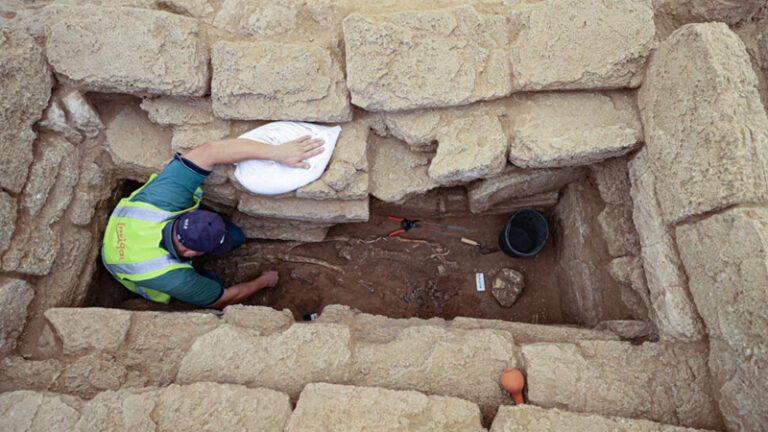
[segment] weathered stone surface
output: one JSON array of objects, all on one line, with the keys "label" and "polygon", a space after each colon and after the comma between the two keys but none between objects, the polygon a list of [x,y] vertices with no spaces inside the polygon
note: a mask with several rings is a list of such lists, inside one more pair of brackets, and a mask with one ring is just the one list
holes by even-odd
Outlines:
[{"label": "weathered stone surface", "polygon": [[62,361],[52,359],[35,361],[31,360],[26,360],[22,357],[7,357],[0,360],[0,392],[7,392],[20,389],[33,390],[45,390],[49,388],[59,376],[65,365]]},{"label": "weathered stone surface", "polygon": [[498,320],[490,320],[462,317],[458,317],[448,323],[451,328],[472,329],[493,329],[502,330],[511,334],[516,343],[551,342],[563,342],[579,340],[618,340],[617,335],[609,331],[588,329],[583,327],[550,325],[539,325]]},{"label": "weathered stone surface", "polygon": [[208,204],[212,202],[224,205],[230,207],[236,207],[238,200],[238,190],[230,182],[220,184],[203,184],[202,187],[204,194],[203,203]]},{"label": "weathered stone surface", "polygon": [[688,281],[682,269],[682,265],[672,236],[663,222],[661,210],[656,194],[656,178],[649,166],[647,150],[642,149],[629,164],[632,185],[631,194],[634,203],[633,218],[639,237],[646,281],[649,293],[650,316],[657,326],[661,340],[680,341],[694,341],[702,339],[704,335],[703,325],[688,291]]},{"label": "weathered stone surface", "polygon": [[131,323],[131,312],[115,309],[91,308],[54,308],[45,311],[45,316],[49,321],[62,341],[64,353],[69,354],[78,354],[94,350],[112,352],[116,351],[124,341]]},{"label": "weathered stone surface", "polygon": [[115,362],[114,358],[104,353],[93,353],[79,358],[65,367],[50,388],[52,391],[74,395],[86,399],[90,399],[100,392],[106,390],[118,390],[124,382],[127,371],[123,366]]},{"label": "weathered stone surface", "polygon": [[210,140],[216,140],[224,138],[230,135],[230,126],[227,121],[216,120],[210,123],[177,126],[173,127],[173,133],[171,143],[171,148],[173,152],[183,153],[196,147]]},{"label": "weathered stone surface", "polygon": [[369,214],[368,199],[356,201],[344,200],[324,200],[320,201],[289,197],[278,198],[248,194],[241,194],[238,204],[238,210],[254,217],[263,217],[300,220],[309,222],[330,223],[363,222],[368,220]]},{"label": "weathered stone surface", "polygon": [[224,0],[213,22],[216,27],[254,39],[260,40],[278,37],[281,39],[303,41],[309,40],[327,42],[331,45],[338,45],[340,36],[341,20],[346,16],[348,4],[329,0],[314,0],[310,2],[298,2],[287,0],[283,0],[267,2],[255,2],[248,0]]},{"label": "weathered stone surface", "polygon": [[768,107],[768,14],[765,8],[760,19],[755,18],[733,29],[739,36],[744,43],[748,53],[752,61],[752,65],[758,79],[758,89],[762,97],[763,104]]},{"label": "weathered stone surface", "polygon": [[171,143],[172,137],[170,131],[163,128],[149,121],[146,114],[136,105],[126,105],[116,104],[109,107],[108,111],[103,113],[106,126],[106,147],[113,161],[117,165],[120,175],[144,182],[151,174],[162,170],[172,156]]},{"label": "weathered stone surface", "polygon": [[472,184],[469,188],[469,197],[470,209],[472,213],[481,213],[495,204],[514,199],[533,195],[545,192],[558,190],[567,184],[577,180],[586,173],[581,169],[572,167],[559,169],[526,170],[511,166],[507,166],[501,175]]},{"label": "weathered stone surface", "polygon": [[653,18],[653,9],[650,0],[623,0],[607,3],[600,0],[547,0],[540,2],[510,2],[507,12],[511,28],[509,59],[511,65],[512,87],[515,91],[527,90],[581,89],[636,87],[641,83],[644,64],[654,45],[655,28]]},{"label": "weathered stone surface", "polygon": [[150,120],[155,123],[162,126],[197,125],[212,123],[215,119],[209,98],[186,98],[164,97],[144,99],[139,106],[148,114]]},{"label": "weathered stone surface", "polygon": [[17,226],[10,249],[3,255],[2,270],[8,272],[16,271],[21,273],[38,276],[46,275],[50,271],[56,256],[61,245],[57,238],[57,233],[42,221],[41,217],[36,222]]},{"label": "weathered stone surface", "polygon": [[106,181],[101,168],[98,164],[91,162],[84,165],[80,177],[79,182],[75,189],[74,195],[70,209],[70,220],[74,225],[81,226],[87,226],[91,221],[94,215],[99,202],[108,198],[111,190],[110,184]]},{"label": "weathered stone surface", "polygon": [[714,400],[710,393],[711,382],[706,361],[706,345],[650,343],[636,346],[623,342],[599,341],[585,341],[576,343],[540,344],[523,345],[522,351],[527,373],[528,398],[531,404],[547,408],[558,407],[572,411],[633,418],[641,418],[669,424],[699,428],[718,429],[721,423]]},{"label": "weathered stone surface", "polygon": [[691,293],[704,322],[711,342],[718,341],[710,350],[710,365],[713,370],[714,387],[729,430],[759,430],[768,423],[765,407],[765,396],[768,389],[768,342],[765,336],[768,329],[768,297],[765,290],[765,283],[768,278],[768,242],[765,236],[768,229],[768,208],[737,207],[692,224],[679,226],[676,232],[680,256],[688,274]]},{"label": "weathered stone surface", "polygon": [[626,158],[615,158],[600,164],[590,166],[591,177],[599,192],[602,199],[605,203],[605,207],[598,217],[598,221],[607,244],[609,254],[614,257],[635,256],[640,254],[640,245],[637,233],[632,218],[633,203],[630,192],[631,188],[628,172],[627,162]]},{"label": "weathered stone surface", "polygon": [[[400,390],[417,390],[432,394],[457,397],[475,402],[480,406],[484,414],[490,416],[500,404],[510,403],[510,396],[498,385],[498,377],[505,368],[517,366],[516,354],[517,349],[512,338],[508,333],[497,330],[470,330],[448,329],[432,326],[405,327],[393,340],[383,343],[371,343],[357,342],[354,355],[356,375],[352,382],[358,385],[374,386]],[[430,371],[441,371],[437,375]]]},{"label": "weathered stone surface", "polygon": [[345,383],[350,375],[353,359],[350,333],[347,328],[332,324],[295,324],[287,330],[267,336],[260,336],[254,331],[225,325],[197,339],[183,360],[176,378],[177,383],[189,383],[203,381],[244,384],[250,387],[261,386],[283,391],[296,398],[307,383],[316,382]]},{"label": "weathered stone surface", "polygon": [[291,120],[334,122],[348,121],[352,119],[352,112],[341,66],[335,57],[327,50],[318,46],[265,42],[232,42],[220,41],[213,46],[212,54],[213,74],[211,87],[213,110],[218,117],[230,119]]},{"label": "weathered stone surface", "polygon": [[224,314],[223,318],[228,324],[249,329],[256,330],[263,335],[267,335],[285,330],[294,323],[293,315],[289,309],[284,309],[280,311],[269,307],[259,306],[231,305],[224,309]]},{"label": "weathered stone surface", "polygon": [[67,122],[66,114],[61,106],[60,102],[56,100],[52,100],[50,105],[45,111],[42,118],[38,124],[41,130],[44,130],[59,134],[73,144],[77,144],[83,141],[84,139],[83,135]]},{"label": "weathered stone surface", "polygon": [[236,213],[233,217],[232,222],[239,226],[243,231],[247,238],[276,239],[274,240],[290,240],[310,242],[316,242],[324,240],[332,223],[314,223],[302,221],[292,221],[283,219],[252,217],[246,215],[242,213]]},{"label": "weathered stone surface", "polygon": [[399,12],[370,16],[351,14],[345,18],[343,25],[348,83],[354,104],[370,111],[390,111],[426,107],[461,105],[481,100],[501,97],[511,93],[509,60],[505,51],[508,42],[506,22],[502,16],[480,14],[471,4],[445,9]]},{"label": "weathered stone surface", "polygon": [[23,193],[22,204],[31,218],[37,218],[44,205],[48,207],[48,214],[40,217],[46,217],[48,225],[59,219],[64,211],[71,201],[73,190],[78,180],[78,166],[77,154],[74,147],[63,138],[53,135],[47,135],[38,140],[38,156],[30,169],[29,177]]},{"label": "weathered stone surface", "polygon": [[402,200],[412,195],[422,193],[439,186],[439,183],[428,176],[428,167],[432,155],[412,152],[404,143],[396,139],[373,136],[369,147],[370,173],[370,193],[378,199],[389,202],[394,202]]},{"label": "weathered stone surface", "polygon": [[610,320],[610,321],[601,321],[595,328],[601,330],[608,330],[618,335],[623,340],[629,340],[643,338],[649,336],[651,331],[651,328],[648,322],[636,320]]},{"label": "weathered stone surface", "polygon": [[656,177],[656,192],[665,224],[675,223],[686,218],[740,203],[759,202],[768,200],[768,182],[766,178],[768,155],[768,119],[756,88],[757,81],[743,44],[739,38],[722,23],[686,25],[671,35],[653,56],[638,97],[645,130],[646,148],[651,169]]},{"label": "weathered stone surface", "polygon": [[481,427],[480,411],[474,403],[450,397],[429,396],[413,391],[398,391],[369,387],[346,386],[320,383],[308,385],[301,394],[295,410],[285,430],[289,432],[328,430],[361,431],[375,430],[398,431],[434,430],[445,431],[478,432],[486,430]]},{"label": "weathered stone surface", "polygon": [[0,429],[6,431],[72,431],[79,418],[79,414],[77,410],[79,401],[57,395],[49,395],[28,391],[16,391],[0,394]]},{"label": "weathered stone surface", "polygon": [[766,4],[761,0],[746,0],[735,2],[716,0],[689,0],[685,1],[673,0],[653,0],[657,15],[661,15],[664,19],[672,21],[676,28],[688,23],[714,21],[733,25],[747,20]]},{"label": "weathered stone surface", "polygon": [[594,414],[575,413],[558,409],[545,409],[531,405],[522,405],[518,406],[501,406],[491,427],[490,432],[547,432],[574,431],[602,431],[625,432],[694,432],[702,430],[662,424],[644,420],[638,420],[616,417],[606,417]]},{"label": "weathered stone surface", "polygon": [[145,389],[139,394],[139,390],[104,391],[98,394],[92,399],[83,405],[80,410],[81,416],[74,429],[79,432],[93,432],[109,430],[118,431],[141,430],[156,430],[156,425],[150,416],[156,405],[157,391],[153,389]]},{"label": "weathered stone surface", "polygon": [[48,103],[51,93],[52,79],[41,48],[35,42],[30,36],[10,29],[0,28],[0,102],[0,166],[0,187],[14,193],[19,193],[23,188],[33,156],[33,142],[36,136],[31,127],[41,116]]},{"label": "weathered stone surface", "polygon": [[171,11],[176,14],[193,17],[209,23],[212,21],[215,11],[214,6],[218,6],[219,3],[211,0],[157,0],[157,6],[160,8]]},{"label": "weathered stone surface", "polygon": [[2,276],[0,279],[0,357],[4,357],[13,351],[16,345],[16,340],[20,334],[25,324],[27,316],[27,307],[34,296],[34,292],[27,282],[23,280]]},{"label": "weathered stone surface", "polygon": [[430,177],[441,183],[453,184],[467,182],[480,178],[492,177],[499,174],[506,165],[506,158],[508,143],[500,122],[497,117],[489,114],[485,115],[456,120],[439,130],[437,137],[439,144],[435,155],[428,169],[428,173]]},{"label": "weathered stone surface", "polygon": [[0,227],[0,254],[4,253],[9,247],[11,243],[11,238],[14,231],[17,217],[17,200],[4,192],[0,191],[0,218],[5,222]]},{"label": "weathered stone surface", "polygon": [[208,50],[200,35],[199,25],[195,20],[168,13],[143,9],[101,7],[96,11],[90,9],[88,14],[74,14],[50,26],[46,45],[48,60],[61,80],[76,87],[91,91],[140,94],[159,94],[196,96],[205,94],[208,87]]},{"label": "weathered stone surface", "polygon": [[104,125],[95,109],[85,97],[77,89],[66,89],[61,94],[61,101],[67,113],[70,120],[75,128],[89,138],[95,138],[104,129]]},{"label": "weathered stone surface", "polygon": [[499,271],[494,277],[491,284],[491,290],[492,294],[499,304],[504,307],[511,307],[521,294],[525,284],[523,274],[513,269],[505,268]]},{"label": "weathered stone surface", "polygon": [[551,93],[516,95],[508,105],[506,120],[510,136],[509,160],[517,166],[525,168],[546,168],[592,164],[607,159],[623,155],[637,148],[642,139],[642,127],[633,94],[625,92],[605,93]]},{"label": "weathered stone surface", "polygon": [[[609,264],[608,269],[610,274],[615,280],[625,286],[630,288],[637,298],[636,304],[629,304],[636,316],[643,317],[648,316],[648,311],[652,309],[650,294],[646,282],[642,258],[638,256],[625,256],[613,259]],[[622,300],[626,304],[629,299],[623,295]],[[653,316],[653,311],[650,315]]]}]

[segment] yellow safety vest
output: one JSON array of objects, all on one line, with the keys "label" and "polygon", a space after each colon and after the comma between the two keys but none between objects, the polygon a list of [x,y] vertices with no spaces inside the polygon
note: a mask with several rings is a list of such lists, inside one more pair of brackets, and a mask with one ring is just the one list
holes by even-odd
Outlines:
[{"label": "yellow safety vest", "polygon": [[103,262],[107,270],[122,284],[131,291],[149,300],[161,303],[169,303],[171,296],[160,291],[141,286],[139,282],[160,276],[174,269],[192,268],[188,261],[178,260],[159,245],[162,239],[162,229],[167,223],[183,213],[197,209],[202,198],[202,190],[199,186],[194,193],[194,205],[184,210],[169,212],[146,202],[130,201],[136,195],[158,175],[154,173],[145,185],[135,191],[128,197],[121,200],[110,216],[106,229],[101,253]]}]

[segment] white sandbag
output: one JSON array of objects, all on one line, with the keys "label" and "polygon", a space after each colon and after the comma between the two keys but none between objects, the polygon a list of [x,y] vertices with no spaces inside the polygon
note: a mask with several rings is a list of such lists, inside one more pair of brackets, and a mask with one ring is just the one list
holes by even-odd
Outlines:
[{"label": "white sandbag", "polygon": [[304,122],[276,121],[262,126],[239,136],[239,138],[249,139],[273,145],[279,145],[307,135],[324,140],[323,152],[306,160],[310,165],[309,169],[289,167],[278,162],[274,161],[254,159],[236,163],[235,176],[239,183],[252,192],[257,194],[272,195],[285,193],[295,190],[316,180],[322,175],[329,162],[341,131],[341,126],[328,127]]}]

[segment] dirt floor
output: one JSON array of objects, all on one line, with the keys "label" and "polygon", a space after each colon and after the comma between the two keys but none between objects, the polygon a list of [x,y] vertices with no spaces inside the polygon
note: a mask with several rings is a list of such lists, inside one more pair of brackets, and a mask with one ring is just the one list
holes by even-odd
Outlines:
[{"label": "dirt floor", "polygon": [[[551,235],[543,250],[533,258],[510,258],[500,251],[484,255],[480,254],[478,248],[460,242],[460,237],[467,237],[494,248],[498,247],[498,234],[506,222],[508,215],[496,215],[479,217],[426,218],[423,222],[463,227],[454,229],[425,224],[393,238],[386,235],[399,228],[399,222],[386,219],[389,214],[372,214],[367,223],[337,225],[331,229],[325,241],[317,243],[249,240],[244,246],[224,257],[202,259],[197,264],[217,273],[226,287],[258,276],[262,270],[274,269],[280,273],[280,281],[277,287],[266,289],[246,300],[245,304],[270,306],[278,309],[289,308],[298,320],[304,315],[320,311],[327,304],[345,304],[365,312],[393,317],[440,317],[448,319],[458,316],[490,318],[533,323],[563,323],[555,274],[555,249]],[[94,282],[90,305],[145,310],[189,310],[190,306],[173,300],[168,306],[151,303],[129,293],[101,268]],[[491,294],[490,288],[493,277],[502,268],[510,268],[520,271],[525,277],[525,289],[515,304],[509,308],[501,307]],[[475,272],[483,272],[487,287],[485,292],[477,292],[475,280]],[[415,219],[419,215],[405,214],[391,215]]]}]

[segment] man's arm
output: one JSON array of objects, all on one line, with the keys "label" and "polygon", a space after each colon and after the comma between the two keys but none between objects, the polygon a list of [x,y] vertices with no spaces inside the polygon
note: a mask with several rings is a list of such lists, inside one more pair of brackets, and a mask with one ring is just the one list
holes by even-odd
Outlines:
[{"label": "man's arm", "polygon": [[303,161],[324,151],[322,139],[313,139],[309,136],[304,136],[295,140],[275,146],[247,139],[229,139],[208,141],[181,156],[204,169],[211,171],[216,164],[234,163],[252,159],[258,159],[273,160],[292,167],[309,168],[309,164]]},{"label": "man's arm", "polygon": [[249,297],[261,289],[268,287],[272,287],[276,285],[278,281],[278,272],[274,271],[267,271],[262,273],[259,277],[251,281],[238,284],[224,290],[222,297],[215,303],[208,307],[213,308],[223,308],[229,305],[237,303]]}]

